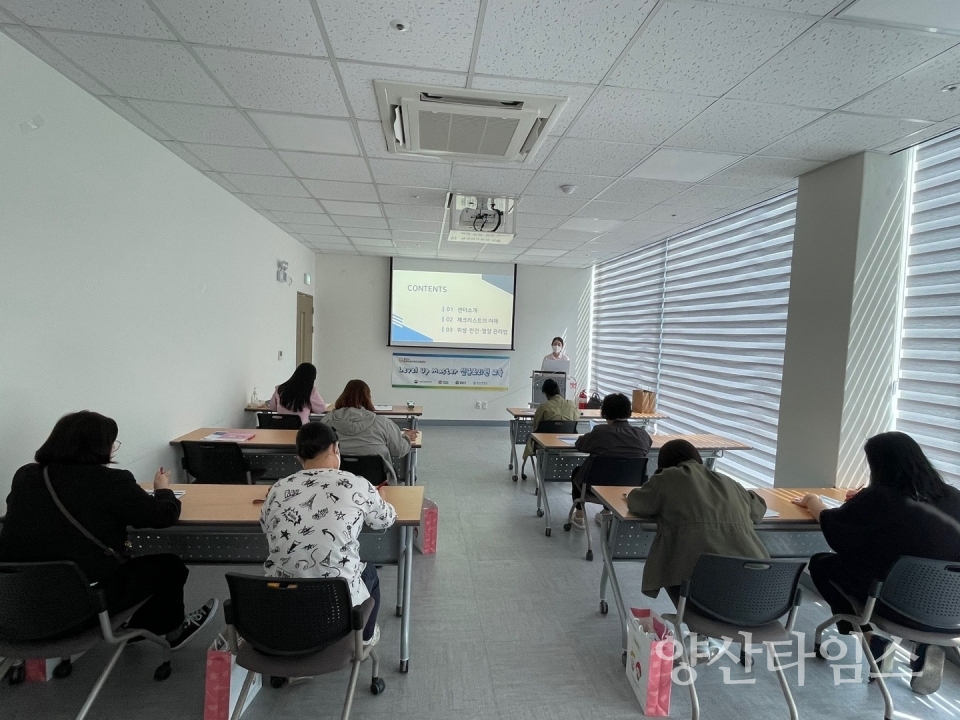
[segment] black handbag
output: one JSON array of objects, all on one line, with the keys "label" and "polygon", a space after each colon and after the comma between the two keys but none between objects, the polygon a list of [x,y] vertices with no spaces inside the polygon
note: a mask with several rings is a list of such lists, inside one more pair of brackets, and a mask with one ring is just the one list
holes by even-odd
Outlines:
[{"label": "black handbag", "polygon": [[84,527],[65,507],[54,490],[46,467],[43,467],[43,474],[45,485],[55,504],[67,520],[82,534],[99,548],[106,555],[112,558],[121,564],[134,557],[132,551],[132,547],[128,540],[126,543],[126,547],[123,553],[118,553],[112,548],[103,543]]},{"label": "black handbag", "polygon": [[592,393],[592,394],[587,402],[586,407],[588,409],[600,409],[602,404],[602,399],[600,395],[596,392]]}]

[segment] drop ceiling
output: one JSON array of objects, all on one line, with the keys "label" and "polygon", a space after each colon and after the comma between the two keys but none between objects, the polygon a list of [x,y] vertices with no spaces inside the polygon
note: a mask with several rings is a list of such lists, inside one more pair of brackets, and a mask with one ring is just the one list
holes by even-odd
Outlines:
[{"label": "drop ceiling", "polygon": [[[862,150],[894,152],[960,126],[960,93],[942,89],[960,81],[960,17],[952,0],[753,0],[444,0],[83,0],[0,0],[0,29],[225,189],[317,253],[476,259],[581,268],[688,229],[794,188],[798,175]],[[520,165],[399,158],[386,152],[373,89],[375,79],[568,97],[567,105],[538,153]],[[500,192],[519,196],[516,240],[509,245],[477,245],[442,241],[443,201],[448,190]],[[393,19],[408,24],[406,33],[391,29]],[[560,185],[576,185],[570,195]]]}]

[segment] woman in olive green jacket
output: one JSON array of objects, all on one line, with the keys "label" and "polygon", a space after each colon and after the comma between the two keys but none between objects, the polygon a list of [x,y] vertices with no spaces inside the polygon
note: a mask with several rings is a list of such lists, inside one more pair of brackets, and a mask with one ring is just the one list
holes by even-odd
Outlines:
[{"label": "woman in olive green jacket", "polygon": [[762,519],[766,510],[765,501],[755,493],[747,490],[734,480],[704,467],[699,454],[692,444],[684,440],[672,440],[659,450],[657,471],[642,487],[632,490],[628,497],[628,509],[635,514],[656,519],[659,526],[643,571],[642,593],[655,598],[663,587],[676,605],[680,585],[691,578],[694,567],[701,554],[709,553],[750,558],[768,558],[769,554],[755,532],[754,524]]}]

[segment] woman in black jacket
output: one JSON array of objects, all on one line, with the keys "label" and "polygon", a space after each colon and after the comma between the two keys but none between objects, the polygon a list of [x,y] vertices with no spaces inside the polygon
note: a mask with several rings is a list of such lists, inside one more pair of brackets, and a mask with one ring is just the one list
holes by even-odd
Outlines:
[{"label": "woman in black jacket", "polygon": [[[169,488],[169,474],[160,469],[155,476],[153,496],[142,489],[129,471],[109,467],[117,446],[117,422],[95,412],[83,411],[63,416],[35,455],[36,462],[21,467],[14,476],[0,538],[0,562],[75,561],[91,583],[103,589],[111,615],[144,602],[128,622],[127,627],[144,629],[158,635],[166,635],[174,649],[180,647],[214,616],[218,602],[213,598],[194,613],[185,616],[183,592],[189,570],[175,554],[162,554],[123,559],[127,544],[127,528],[162,528],[172,526],[180,516],[180,502]],[[95,539],[88,538],[66,515],[64,510]]]},{"label": "woman in black jacket", "polygon": [[[884,579],[898,557],[909,556],[960,562],[960,491],[944,482],[916,442],[903,432],[886,432],[870,438],[863,447],[870,471],[870,486],[860,491],[848,494],[848,500],[840,508],[828,509],[816,494],[808,494],[796,503],[806,507],[821,526],[825,539],[834,552],[814,555],[809,562],[809,571],[818,591],[835,613],[855,614],[848,597],[865,603],[873,579]],[[918,645],[911,686],[919,694],[930,694],[939,688],[944,658],[943,648]],[[916,624],[888,609],[883,612],[890,620],[912,627]],[[874,635],[870,646],[876,653],[887,652],[886,640]],[[848,623],[837,623],[841,633],[849,633],[852,629]]]}]

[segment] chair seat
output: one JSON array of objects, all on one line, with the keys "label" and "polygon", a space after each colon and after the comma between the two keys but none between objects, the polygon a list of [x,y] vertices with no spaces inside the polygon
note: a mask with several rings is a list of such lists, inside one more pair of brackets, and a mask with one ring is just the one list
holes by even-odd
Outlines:
[{"label": "chair seat", "polygon": [[[321,651],[301,656],[279,656],[262,653],[246,643],[240,645],[236,660],[240,667],[265,675],[285,677],[310,677],[334,672],[349,667],[353,661],[355,639],[352,633],[346,637]],[[361,661],[368,657],[372,647],[367,646],[364,651]]]},{"label": "chair seat", "polygon": [[948,640],[943,633],[937,633],[914,629],[889,620],[874,612],[869,623],[885,633],[895,637],[919,643],[947,647],[951,646],[960,647],[960,634],[953,638]]},{"label": "chair seat", "polygon": [[[65,657],[89,651],[104,640],[98,623],[92,627],[77,634],[61,639],[35,642],[23,641],[11,642],[0,639],[0,657],[19,659]],[[116,632],[118,628],[130,618],[143,603],[139,603],[134,607],[119,613],[111,617],[111,627]]]},{"label": "chair seat", "polygon": [[711,638],[724,639],[729,639],[733,642],[743,644],[747,642],[747,637],[744,633],[749,633],[749,643],[789,641],[790,637],[784,625],[779,622],[774,622],[751,628],[740,627],[700,615],[688,607],[684,614],[683,620],[691,632]]}]

